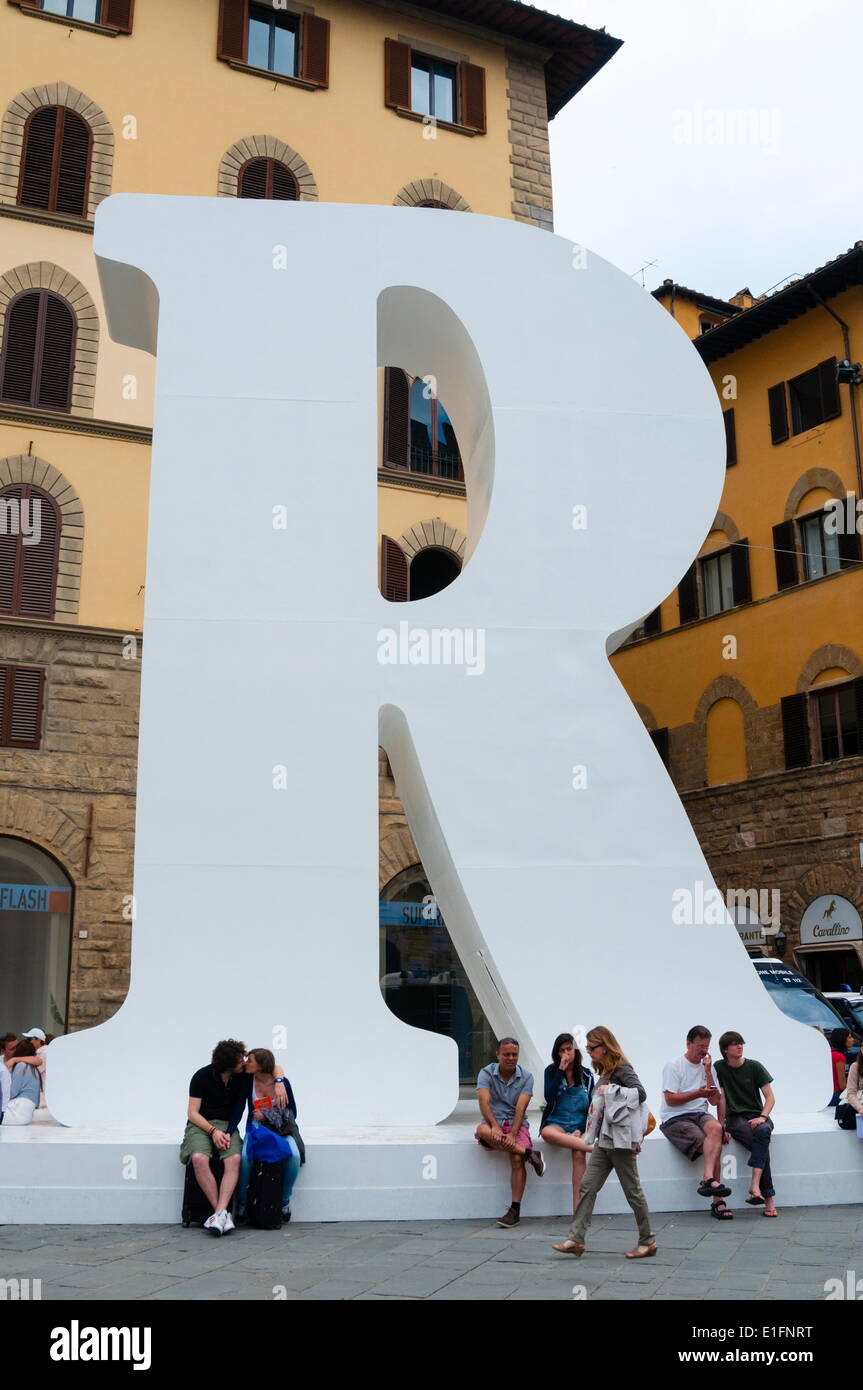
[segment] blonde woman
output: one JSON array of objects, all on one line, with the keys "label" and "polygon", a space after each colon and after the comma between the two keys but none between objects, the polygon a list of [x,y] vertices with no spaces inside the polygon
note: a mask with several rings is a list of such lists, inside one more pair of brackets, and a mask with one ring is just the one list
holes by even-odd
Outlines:
[{"label": "blonde woman", "polygon": [[638,1175],[637,1158],[643,1136],[641,1107],[646,1100],[646,1092],[615,1036],[605,1027],[597,1026],[587,1033],[586,1049],[597,1077],[594,1106],[601,1104],[605,1110],[600,1123],[596,1113],[585,1137],[589,1139],[596,1127],[596,1142],[581,1185],[580,1199],[568,1238],[552,1247],[557,1251],[579,1257],[585,1252],[585,1239],[597,1196],[611,1172],[616,1172],[625,1196],[636,1218],[638,1229],[638,1244],[625,1258],[638,1259],[655,1255],[657,1248],[651,1228],[650,1214]]}]

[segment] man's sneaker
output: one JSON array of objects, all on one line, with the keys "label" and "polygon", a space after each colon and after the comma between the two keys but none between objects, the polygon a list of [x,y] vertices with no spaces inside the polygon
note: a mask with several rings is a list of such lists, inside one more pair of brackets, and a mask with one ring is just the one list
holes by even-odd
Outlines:
[{"label": "man's sneaker", "polygon": [[538,1177],[543,1176],[546,1170],[546,1163],[543,1155],[538,1149],[532,1148],[527,1152],[527,1161],[530,1163]]},{"label": "man's sneaker", "polygon": [[511,1207],[497,1222],[498,1227],[509,1228],[514,1227],[518,1225],[520,1221],[520,1215]]},{"label": "man's sneaker", "polygon": [[223,1234],[221,1214],[213,1213],[204,1223],[204,1229],[208,1230],[213,1236],[220,1236]]},{"label": "man's sneaker", "polygon": [[222,1233],[224,1236],[236,1230],[235,1224],[230,1213],[226,1210],[223,1214]]}]

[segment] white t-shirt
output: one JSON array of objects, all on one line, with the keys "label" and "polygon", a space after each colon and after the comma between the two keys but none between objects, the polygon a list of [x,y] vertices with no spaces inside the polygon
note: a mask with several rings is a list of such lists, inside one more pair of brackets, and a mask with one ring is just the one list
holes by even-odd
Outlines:
[{"label": "white t-shirt", "polygon": [[663,1092],[680,1093],[691,1092],[705,1085],[705,1073],[703,1062],[690,1063],[684,1055],[663,1066],[662,1083],[663,1098],[661,1106],[661,1123],[689,1114],[706,1112],[709,1108],[707,1097],[695,1097],[679,1106],[668,1106]]}]

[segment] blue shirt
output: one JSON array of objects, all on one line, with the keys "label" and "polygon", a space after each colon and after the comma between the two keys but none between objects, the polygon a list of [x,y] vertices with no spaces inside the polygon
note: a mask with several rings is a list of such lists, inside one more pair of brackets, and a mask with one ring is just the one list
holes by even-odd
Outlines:
[{"label": "blue shirt", "polygon": [[[515,1114],[515,1105],[520,1095],[532,1096],[534,1083],[533,1076],[517,1064],[513,1075],[507,1083],[501,1075],[499,1062],[495,1062],[486,1066],[480,1071],[477,1081],[477,1090],[483,1089],[488,1090],[490,1098],[490,1107],[492,1114],[499,1125],[507,1121],[512,1122]],[[522,1122],[527,1125],[526,1117]]]}]

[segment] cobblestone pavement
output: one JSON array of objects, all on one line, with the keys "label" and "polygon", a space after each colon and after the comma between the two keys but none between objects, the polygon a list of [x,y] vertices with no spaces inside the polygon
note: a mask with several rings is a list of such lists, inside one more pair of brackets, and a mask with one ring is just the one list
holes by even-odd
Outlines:
[{"label": "cobblestone pavement", "polygon": [[549,1244],[566,1235],[566,1219],[526,1219],[512,1232],[481,1220],[298,1224],[273,1232],[242,1229],[223,1239],[179,1226],[6,1226],[0,1229],[0,1279],[40,1279],[42,1300],[383,1300],[623,1300],[824,1300],[827,1279],[863,1278],[863,1205],[786,1209],[773,1221],[748,1208],[737,1212],[734,1221],[720,1224],[704,1213],[662,1214],[654,1218],[659,1249],[656,1257],[630,1263],[622,1255],[635,1244],[634,1224],[629,1216],[596,1217],[589,1235],[588,1253],[580,1260],[555,1254]]}]

